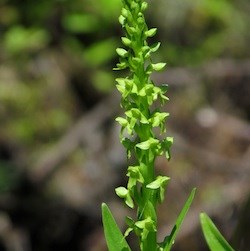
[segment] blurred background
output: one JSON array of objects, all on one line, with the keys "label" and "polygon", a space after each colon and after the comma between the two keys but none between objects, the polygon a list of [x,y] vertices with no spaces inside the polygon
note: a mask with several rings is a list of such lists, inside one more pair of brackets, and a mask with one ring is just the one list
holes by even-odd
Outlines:
[{"label": "blurred background", "polygon": [[[109,204],[121,227],[125,230],[124,217],[131,213],[114,194],[114,187],[125,183],[126,164],[125,153],[119,142],[119,128],[113,119],[122,112],[119,105],[119,95],[115,88],[115,79],[120,73],[111,71],[118,59],[114,48],[121,46],[120,39],[122,32],[117,20],[121,6],[120,0],[0,0],[0,7],[0,251],[106,251],[100,215],[100,204],[104,201]],[[167,124],[168,135],[174,137],[171,162],[158,158],[156,165],[157,171],[171,177],[165,203],[159,207],[159,237],[160,241],[169,232],[191,189],[197,187],[196,197],[176,242],[174,251],[195,250],[208,250],[199,225],[199,212],[204,211],[208,213],[225,236],[236,250],[250,251],[250,48],[250,0],[151,0],[146,14],[149,27],[158,27],[158,34],[152,41],[162,41],[160,51],[153,56],[153,60],[167,62],[167,70],[153,76],[156,83],[168,83],[170,101],[163,109],[171,114]],[[131,235],[130,242],[137,251],[135,238]]]}]

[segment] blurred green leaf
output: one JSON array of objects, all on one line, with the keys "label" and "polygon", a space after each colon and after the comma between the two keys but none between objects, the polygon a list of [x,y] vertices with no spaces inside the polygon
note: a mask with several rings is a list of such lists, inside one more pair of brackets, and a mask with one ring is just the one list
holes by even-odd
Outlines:
[{"label": "blurred green leaf", "polygon": [[92,76],[93,83],[96,88],[97,89],[103,92],[107,92],[111,91],[114,87],[114,77],[110,71],[100,71],[102,70],[94,72],[96,73]]},{"label": "blurred green leaf", "polygon": [[96,16],[90,14],[78,13],[72,13],[67,15],[62,19],[62,21],[63,27],[67,30],[73,33],[90,33],[96,31],[100,26],[100,25]]},{"label": "blurred green leaf", "polygon": [[96,13],[97,13],[108,22],[116,22],[118,17],[118,14],[121,8],[121,1],[119,0],[101,0],[95,1],[91,0],[87,0],[87,5]]},{"label": "blurred green leaf", "polygon": [[4,45],[7,51],[12,54],[15,54],[23,52],[30,52],[38,50],[45,47],[48,43],[49,41],[49,37],[47,33],[44,29],[38,28],[25,28],[21,26],[14,26],[14,27],[8,30],[5,35],[4,40]]},{"label": "blurred green leaf", "polygon": [[113,38],[109,38],[109,39],[104,40],[93,44],[89,47],[85,49],[83,56],[84,59],[88,65],[93,66],[98,66],[106,63],[113,58],[116,54],[115,49],[117,44],[117,40]]}]

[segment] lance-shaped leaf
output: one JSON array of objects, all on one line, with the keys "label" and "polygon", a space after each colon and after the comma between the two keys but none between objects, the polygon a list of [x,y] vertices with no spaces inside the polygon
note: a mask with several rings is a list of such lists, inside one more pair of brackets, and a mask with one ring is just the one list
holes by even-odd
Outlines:
[{"label": "lance-shaped leaf", "polygon": [[102,205],[102,218],[104,229],[105,238],[106,240],[109,251],[131,251],[130,247],[129,246],[119,228],[111,212],[108,207],[104,202]]},{"label": "lance-shaped leaf", "polygon": [[183,221],[189,209],[194,198],[195,193],[196,189],[194,188],[191,193],[186,202],[180,213],[172,230],[170,234],[166,239],[164,242],[164,247],[163,251],[170,251],[171,248],[174,243],[176,236],[179,231]]},{"label": "lance-shaped leaf", "polygon": [[200,216],[200,220],[203,232],[204,235],[207,243],[211,251],[234,251],[234,250],[228,243],[216,227],[212,221],[209,217],[209,216],[204,213],[201,213]]}]

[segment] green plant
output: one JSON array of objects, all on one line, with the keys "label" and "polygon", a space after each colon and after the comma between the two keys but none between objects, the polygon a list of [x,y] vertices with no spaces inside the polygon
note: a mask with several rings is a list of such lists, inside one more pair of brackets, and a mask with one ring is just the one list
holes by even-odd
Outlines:
[{"label": "green plant", "polygon": [[[152,45],[148,45],[148,38],[152,37],[156,34],[157,28],[148,29],[143,13],[147,7],[147,3],[142,0],[122,0],[123,6],[119,21],[125,32],[126,36],[121,38],[123,44],[126,48],[117,48],[117,53],[120,57],[120,61],[114,70],[120,70],[129,69],[129,76],[116,79],[117,83],[117,88],[122,97],[121,101],[121,105],[125,112],[125,117],[119,117],[115,119],[121,126],[121,132],[120,139],[127,152],[128,159],[133,157],[134,163],[128,167],[127,172],[128,180],[127,187],[119,187],[115,189],[117,195],[122,198],[127,206],[137,211],[137,218],[133,219],[127,216],[126,221],[128,227],[124,234],[119,229],[111,212],[105,203],[102,204],[102,214],[105,236],[109,251],[127,251],[131,250],[125,239],[132,231],[137,235],[141,251],[169,251],[174,243],[177,234],[192,202],[195,194],[195,189],[193,189],[178,217],[170,234],[161,243],[157,242],[157,205],[163,201],[166,188],[170,178],[166,176],[156,176],[154,166],[155,161],[157,156],[165,155],[168,160],[170,159],[170,148],[173,142],[173,137],[164,137],[166,132],[165,122],[170,113],[162,112],[156,102],[160,100],[160,104],[164,104],[168,99],[165,94],[167,90],[167,85],[156,86],[150,78],[152,72],[161,70],[165,67],[166,63],[152,63],[151,54],[157,51],[160,46],[159,42]],[[200,216],[200,220],[205,238],[211,251],[234,251],[231,247],[220,233],[211,220],[204,212]],[[155,134],[156,128],[160,129],[160,135]]]},{"label": "green plant", "polygon": [[228,243],[216,227],[210,218],[205,213],[201,213],[200,216],[200,220],[202,228],[203,233],[207,243],[211,251],[234,251],[234,250]]},{"label": "green plant", "polygon": [[[119,187],[115,190],[117,195],[124,200],[125,204],[129,207],[137,210],[137,219],[126,217],[126,221],[128,228],[123,236],[120,231],[111,213],[106,204],[102,204],[102,212],[105,236],[109,250],[120,251],[131,250],[125,239],[132,230],[138,237],[141,251],[167,251],[171,249],[178,231],[194,197],[195,188],[191,193],[180,214],[170,234],[160,243],[157,242],[157,216],[156,209],[158,204],[163,202],[165,190],[170,178],[165,176],[156,176],[154,166],[155,161],[157,156],[164,155],[170,160],[170,148],[173,142],[173,137],[163,137],[166,132],[165,122],[169,114],[161,111],[157,104],[158,99],[162,105],[169,99],[165,96],[167,89],[167,85],[156,86],[150,78],[152,72],[161,70],[165,67],[166,63],[152,63],[151,54],[157,51],[160,46],[159,42],[152,45],[148,45],[148,39],[156,34],[157,28],[148,29],[143,14],[147,7],[147,2],[140,0],[122,0],[123,6],[119,21],[125,32],[126,36],[121,38],[123,44],[126,48],[117,48],[117,52],[120,57],[120,62],[114,70],[120,70],[129,69],[129,76],[116,79],[117,83],[117,88],[122,97],[121,101],[121,105],[125,112],[125,117],[119,117],[115,119],[121,126],[121,142],[126,149],[128,158],[133,157],[134,161],[133,165],[129,166],[127,170],[128,182],[126,187]],[[158,127],[160,130],[160,137],[155,132]]]}]

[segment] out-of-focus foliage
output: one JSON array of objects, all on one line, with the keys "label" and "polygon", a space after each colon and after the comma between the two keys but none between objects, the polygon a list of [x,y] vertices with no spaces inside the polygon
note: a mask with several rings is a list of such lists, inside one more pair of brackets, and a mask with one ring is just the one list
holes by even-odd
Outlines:
[{"label": "out-of-focus foliage", "polygon": [[[120,0],[84,0],[53,0],[43,0],[39,1],[27,0],[22,1],[14,0],[6,0],[0,2],[0,28],[1,32],[0,51],[1,66],[0,71],[0,115],[1,123],[0,134],[8,138],[13,138],[24,145],[32,147],[35,143],[39,149],[40,143],[52,142],[68,128],[74,119],[80,112],[79,103],[84,102],[84,96],[91,96],[92,92],[88,94],[89,86],[97,92],[105,93],[113,89],[114,83],[114,77],[111,70],[116,61],[115,48],[119,46],[120,28],[117,20],[121,6]],[[249,56],[248,44],[250,44],[249,25],[250,19],[249,15],[250,5],[247,0],[236,1],[220,0],[159,0],[151,4],[151,12],[147,12],[150,25],[160,27],[157,39],[162,41],[162,54],[157,56],[171,64],[176,65],[197,64],[216,57],[234,57],[241,58]],[[53,64],[54,60],[63,64],[68,78],[62,83],[55,68],[57,63]],[[72,93],[72,89],[80,93],[80,101],[76,101]]]},{"label": "out-of-focus foliage", "polygon": [[158,14],[154,18],[154,22],[162,28],[162,36],[167,41],[165,47],[165,53],[170,63],[177,65],[182,64],[195,64],[217,57],[235,57],[240,58],[249,56],[249,50],[247,49],[250,39],[249,33],[250,21],[249,13],[250,7],[249,2],[244,0],[240,1],[226,0],[168,0],[164,1],[158,1],[153,7],[153,12]]},{"label": "out-of-focus foliage", "polygon": [[[38,1],[26,0],[21,2],[13,0],[14,1],[5,1],[0,6],[0,23],[3,33],[3,43],[2,48],[6,56],[10,56],[23,54],[37,53],[42,49],[52,46],[58,46],[63,45],[69,48],[73,52],[82,55],[82,61],[85,57],[85,51],[87,55],[86,59],[87,61],[91,58],[90,54],[94,51],[92,57],[96,57],[96,52],[90,45],[93,43],[101,42],[98,52],[98,58],[106,58],[102,60],[96,60],[94,64],[100,65],[105,63],[113,57],[113,50],[111,51],[110,47],[113,46],[114,35],[114,28],[120,7],[120,0],[100,1],[80,1],[58,0],[52,1],[46,0]],[[107,41],[103,47],[102,41],[108,38],[113,38]]]},{"label": "out-of-focus foliage", "polygon": [[4,46],[6,50],[9,54],[14,55],[20,53],[24,53],[29,52],[36,51],[46,46],[48,42],[48,38],[47,34],[43,29],[33,28],[26,28],[17,25],[10,29],[6,34],[4,42]]},{"label": "out-of-focus foliage", "polygon": [[[47,0],[35,1],[29,0],[21,1],[13,0],[0,2],[0,25],[1,35],[0,58],[2,67],[0,69],[0,110],[1,126],[0,133],[8,138],[13,138],[22,144],[31,146],[39,142],[51,142],[67,128],[78,111],[74,110],[76,104],[69,104],[73,101],[69,93],[70,86],[59,86],[53,82],[53,70],[50,65],[50,54],[60,53],[63,61],[69,61],[65,64],[71,65],[71,61],[77,58],[77,63],[71,67],[95,73],[83,79],[80,88],[84,89],[84,81],[89,81],[97,90],[105,92],[112,89],[114,82],[111,70],[112,68],[111,61],[114,57],[118,39],[115,28],[120,6],[120,0],[100,1],[81,1],[57,0],[53,1]],[[59,88],[59,92],[54,91]]]},{"label": "out-of-focus foliage", "polygon": [[[24,145],[32,147],[35,143],[39,149],[41,143],[51,143],[68,128],[74,119],[80,112],[79,103],[84,102],[84,97],[92,95],[92,90],[89,94],[89,85],[96,92],[104,93],[112,90],[114,83],[114,77],[111,70],[116,61],[115,48],[119,46],[120,28],[117,20],[121,6],[120,0],[83,0],[43,0],[39,1],[27,0],[22,1],[14,0],[5,0],[0,2],[0,28],[1,34],[0,51],[1,66],[0,71],[0,117],[1,123],[0,134],[7,138],[12,138]],[[154,0],[148,13],[149,25],[159,27],[158,37],[156,39],[162,41],[161,59],[171,65],[197,64],[216,57],[235,57],[240,58],[249,56],[248,44],[250,44],[249,25],[250,19],[249,15],[250,5],[247,0],[236,1],[220,0]],[[66,80],[62,84],[60,78],[61,74],[57,72],[55,61],[64,64]],[[72,94],[72,89],[81,94],[78,102]]]},{"label": "out-of-focus foliage", "polygon": [[[121,8],[121,0],[0,0],[0,165],[0,196],[20,192],[18,188],[25,184],[23,170],[29,172],[41,159],[50,147],[61,141],[82,114],[99,102],[101,98],[114,88],[115,83],[112,69],[117,61],[115,50],[120,44],[121,29],[117,19]],[[250,0],[148,0],[150,7],[146,13],[149,26],[159,28],[155,41],[161,41],[161,54],[155,54],[156,60],[166,62],[170,65],[179,66],[196,65],[215,58],[249,58],[250,31]],[[55,189],[55,194],[61,189],[71,201],[79,201],[83,190],[92,195],[85,187],[86,178],[82,172],[87,153],[84,148],[69,156],[67,161],[63,164],[65,168],[58,169],[60,174],[56,179],[59,184]],[[190,113],[208,100],[202,85],[198,89],[189,88],[172,98],[175,113],[181,115],[181,119],[176,121],[174,126],[181,128],[190,118]],[[105,164],[95,151],[93,155],[96,162],[89,163],[93,176],[98,172],[91,165],[98,166],[100,161],[102,169]],[[39,218],[41,224],[37,229],[45,227],[48,235],[38,234],[44,238],[50,237],[58,231],[53,231]],[[30,208],[40,215],[41,206],[47,205],[43,200],[35,206],[31,203]],[[24,189],[20,203],[27,203],[27,193],[38,192],[28,188]],[[179,166],[185,169],[192,167],[185,154]],[[231,152],[235,149],[231,139],[223,141],[222,146],[233,145]],[[248,82],[244,80],[245,87],[240,93],[247,95]],[[183,131],[196,130],[192,122]],[[19,207],[15,207],[22,221],[28,220],[19,211]],[[32,224],[32,236],[34,219],[32,213],[29,219]],[[95,147],[99,149],[101,144],[93,139]],[[57,223],[62,222],[56,218],[55,222],[59,229],[64,229]],[[72,228],[66,233],[82,232]],[[216,90],[212,95],[215,100],[218,96]],[[40,244],[34,238],[34,246]],[[62,210],[58,210],[55,215],[61,214]],[[68,215],[62,219],[72,219]],[[70,246],[67,250],[77,250]],[[39,200],[39,196],[30,194]],[[39,250],[49,250],[44,247]],[[53,251],[58,249],[50,247]],[[9,206],[4,201],[3,205]],[[187,96],[193,97],[187,100]],[[50,195],[54,201],[54,195]]]},{"label": "out-of-focus foliage", "polygon": [[1,109],[0,113],[1,119],[1,126],[0,133],[4,135],[8,138],[13,138],[23,144],[33,145],[37,140],[42,142],[48,140],[48,137],[56,137],[61,130],[65,129],[65,127],[69,122],[69,116],[67,112],[66,102],[65,102],[55,103],[51,100],[53,97],[46,96],[49,88],[46,84],[38,83],[37,82],[31,83],[27,82],[25,83],[12,80],[11,82],[8,81],[4,82],[1,78],[0,89],[0,95]]}]

